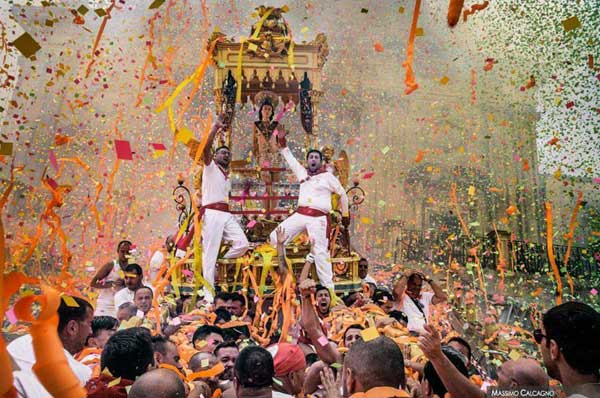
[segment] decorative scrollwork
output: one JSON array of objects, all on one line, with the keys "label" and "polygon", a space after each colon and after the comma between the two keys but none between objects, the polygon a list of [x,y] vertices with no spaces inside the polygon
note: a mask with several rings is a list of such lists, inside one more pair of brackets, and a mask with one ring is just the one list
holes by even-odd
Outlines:
[{"label": "decorative scrollwork", "polygon": [[172,195],[173,199],[176,204],[176,209],[178,213],[178,224],[180,228],[192,213],[192,202],[191,193],[189,189],[184,185],[184,180],[180,175],[177,180],[178,186],[174,188]]},{"label": "decorative scrollwork", "polygon": [[347,190],[347,194],[349,198],[350,204],[350,208],[353,212],[357,211],[360,205],[364,202],[366,195],[365,191],[360,187],[358,181],[353,181],[353,187]]}]

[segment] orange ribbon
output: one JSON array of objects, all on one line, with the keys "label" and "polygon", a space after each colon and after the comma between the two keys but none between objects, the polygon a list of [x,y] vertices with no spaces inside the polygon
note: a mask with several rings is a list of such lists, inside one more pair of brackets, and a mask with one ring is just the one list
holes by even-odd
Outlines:
[{"label": "orange ribbon", "polygon": [[552,207],[550,202],[546,202],[545,205],[546,214],[547,232],[547,243],[548,257],[557,283],[556,294],[556,302],[559,306],[562,302],[562,282],[559,270],[557,265],[555,259],[553,248],[553,224]]},{"label": "orange ribbon", "polygon": [[224,365],[219,361],[216,365],[208,369],[193,373],[192,373],[187,376],[187,380],[191,382],[201,378],[208,378],[217,376],[223,373],[225,369],[224,370]]},{"label": "orange ribbon", "polygon": [[572,278],[569,273],[567,269],[568,262],[571,252],[572,245],[574,236],[574,232],[576,224],[577,215],[582,203],[583,199],[583,192],[579,192],[577,200],[570,220],[569,229],[567,236],[568,239],[566,252],[564,258],[563,264],[566,271],[566,276],[570,287],[571,295],[575,294],[574,293],[574,284]]},{"label": "orange ribbon", "polygon": [[408,95],[414,91],[420,86],[416,83],[412,67],[412,63],[414,50],[414,42],[416,34],[416,31],[420,8],[421,0],[415,0],[415,7],[412,20],[407,49],[407,57],[406,61],[401,65],[406,68],[405,83],[406,87],[405,90],[405,94]]},{"label": "orange ribbon", "polygon": [[450,0],[447,17],[447,22],[450,27],[454,27],[458,23],[462,9],[464,4],[464,0]]}]

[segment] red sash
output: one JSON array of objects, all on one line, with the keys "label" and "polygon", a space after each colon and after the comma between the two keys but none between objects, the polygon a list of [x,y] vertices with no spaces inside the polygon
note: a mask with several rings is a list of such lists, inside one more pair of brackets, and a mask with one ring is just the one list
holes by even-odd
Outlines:
[{"label": "red sash", "polygon": [[[185,251],[191,244],[194,235],[195,227],[193,221],[187,233],[176,243],[176,247],[180,249]],[[199,215],[200,219],[203,217],[206,209],[210,209],[229,213],[230,212],[228,203],[218,202],[202,206],[199,211]]]},{"label": "red sash", "polygon": [[320,210],[304,206],[299,206],[296,210],[297,213],[303,215],[311,217],[322,217],[322,216],[326,217],[327,226],[326,227],[326,235],[328,240],[329,240],[330,234],[330,218],[329,213],[324,212]]}]

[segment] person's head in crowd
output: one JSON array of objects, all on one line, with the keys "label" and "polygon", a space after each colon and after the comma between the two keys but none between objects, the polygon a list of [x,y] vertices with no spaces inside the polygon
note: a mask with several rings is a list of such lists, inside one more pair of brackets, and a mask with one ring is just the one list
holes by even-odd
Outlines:
[{"label": "person's head in crowd", "polygon": [[234,374],[234,386],[236,394],[236,398],[270,396],[272,392],[273,379],[275,375],[273,358],[267,350],[258,346],[251,346],[242,350],[235,365]]},{"label": "person's head in crowd", "polygon": [[451,338],[447,341],[446,345],[451,347],[458,351],[465,357],[467,366],[471,362],[472,356],[472,350],[470,344],[464,339],[458,336],[456,336]]},{"label": "person's head in crowd", "polygon": [[354,343],[346,355],[343,366],[342,383],[344,393],[344,397],[348,397],[356,393],[365,392],[377,387],[389,387],[399,389],[405,382],[404,360],[402,353],[397,344],[391,339],[385,336],[381,336],[367,342],[360,340]]},{"label": "person's head in crowd", "polygon": [[392,293],[386,290],[381,289],[377,289],[373,296],[373,302],[379,306],[386,314],[393,310],[394,303],[394,299]]},{"label": "person's head in crowd", "polygon": [[[70,354],[74,355],[83,349],[88,339],[92,333],[93,308],[89,302],[81,298],[73,296],[68,296],[75,300],[68,305],[65,301],[65,296],[60,300],[60,304],[58,310],[59,321],[57,330],[60,339],[64,347]],[[78,304],[75,307],[74,303]]]},{"label": "person's head in crowd", "polygon": [[505,362],[497,368],[497,385],[501,388],[515,388],[528,386],[543,387],[547,388],[549,385],[549,378],[538,362],[532,359],[521,358],[517,360],[510,360]]},{"label": "person's head in crowd", "polygon": [[151,338],[153,349],[154,361],[156,366],[163,364],[171,365],[178,369],[179,371],[183,371],[183,367],[180,362],[180,358],[178,350],[176,345],[165,337],[161,335],[156,335]]},{"label": "person's head in crowd", "polygon": [[320,360],[319,359],[318,354],[312,352],[305,355],[305,359],[307,364],[307,368],[308,368],[316,362]]},{"label": "person's head in crowd", "polygon": [[[194,373],[205,371],[214,367],[219,362],[217,358],[213,353],[207,352],[198,352],[193,355],[190,360],[188,364],[189,369]],[[210,387],[212,391],[219,387],[219,374],[208,377],[204,377],[196,379],[195,380],[201,381],[205,383]]]},{"label": "person's head in crowd", "polygon": [[125,279],[125,284],[128,289],[132,291],[136,290],[142,286],[143,272],[142,268],[137,264],[128,264],[124,271],[125,276],[124,281]]},{"label": "person's head in crowd", "polygon": [[152,289],[146,286],[142,286],[135,291],[134,296],[134,303],[138,310],[142,311],[145,315],[149,312],[152,307],[153,293]]},{"label": "person's head in crowd", "polygon": [[345,331],[343,337],[343,343],[345,348],[350,348],[353,344],[362,339],[361,333],[364,328],[361,324],[353,324],[348,326]]},{"label": "person's head in crowd", "polygon": [[218,345],[214,350],[214,354],[217,358],[223,365],[225,369],[223,373],[219,376],[221,380],[233,380],[234,374],[234,369],[235,363],[239,355],[239,350],[235,342],[230,341],[228,342],[224,342]]},{"label": "person's head in crowd", "polygon": [[117,248],[118,258],[119,262],[123,263],[127,262],[130,255],[131,247],[132,249],[132,243],[127,240],[123,240],[118,243]]},{"label": "person's head in crowd", "polygon": [[367,282],[368,290],[367,294],[368,298],[372,298],[377,288],[376,284],[371,282]]},{"label": "person's head in crowd", "polygon": [[142,375],[134,382],[129,391],[128,398],[186,398],[186,393],[185,386],[182,380],[172,371],[165,369],[154,369]]},{"label": "person's head in crowd", "polygon": [[218,345],[224,341],[223,336],[222,330],[217,326],[207,325],[203,325],[198,327],[194,333],[192,339],[193,344],[196,349],[201,352],[213,352],[217,345]]},{"label": "person's head in crowd", "polygon": [[330,290],[326,287],[322,285],[318,284],[316,287],[315,296],[316,301],[317,311],[320,317],[324,317],[328,315],[330,310],[331,300],[331,295]]},{"label": "person's head in crowd", "polygon": [[421,295],[421,291],[423,284],[423,278],[421,274],[415,272],[409,276],[407,280],[406,291],[405,291],[408,296],[414,299],[419,299]]},{"label": "person's head in crowd", "polygon": [[541,329],[534,330],[534,338],[541,348],[542,358],[550,377],[558,379],[568,390],[582,384],[599,382],[600,356],[600,314],[588,305],[578,302],[567,302],[552,308],[543,315]]},{"label": "person's head in crowd", "polygon": [[404,326],[405,328],[408,324],[408,317],[404,312],[397,310],[393,310],[388,313],[388,316],[394,319]]},{"label": "person's head in crowd", "polygon": [[214,311],[215,315],[216,315],[215,322],[216,325],[221,325],[230,321],[231,321],[231,314],[224,308],[219,308]]},{"label": "person's head in crowd", "polygon": [[88,346],[102,349],[108,340],[116,331],[119,323],[117,319],[113,317],[109,316],[97,316],[93,318],[91,325],[92,331],[92,335],[88,338],[87,345]]},{"label": "person's head in crowd", "polygon": [[137,312],[137,308],[134,303],[130,302],[125,302],[118,307],[116,316],[119,323],[119,324],[124,321],[128,321],[131,317],[135,316]]},{"label": "person's head in crowd", "polygon": [[214,300],[214,306],[215,310],[222,309],[220,308],[227,310],[229,299],[230,301],[230,295],[228,292],[222,291],[218,293],[217,293]]},{"label": "person's head in crowd", "polygon": [[358,266],[358,275],[360,279],[364,279],[367,277],[369,269],[369,264],[367,259],[362,257],[359,261]]},{"label": "person's head in crowd", "polygon": [[360,291],[356,291],[348,294],[343,297],[342,300],[346,306],[347,307],[352,307],[356,302],[360,300],[361,296],[361,292]]},{"label": "person's head in crowd", "polygon": [[230,294],[230,299],[228,303],[228,311],[234,316],[240,318],[243,314],[245,310],[245,302],[244,298],[240,293],[235,292]]},{"label": "person's head in crowd", "polygon": [[275,383],[273,387],[281,392],[296,396],[301,393],[304,382],[306,366],[306,360],[303,352],[298,345],[287,343],[279,343],[271,346],[267,349],[273,356],[275,376],[282,384]]},{"label": "person's head in crowd", "polygon": [[119,377],[132,381],[149,370],[154,364],[153,348],[150,333],[147,329],[138,327],[117,331],[107,342],[101,355],[101,369],[107,368],[114,377]]},{"label": "person's head in crowd", "polygon": [[[423,394],[427,397],[432,397],[435,395],[439,397],[444,397],[447,391],[446,387],[441,380],[435,369],[429,360],[424,366],[422,383],[421,386]],[[468,371],[461,353],[452,348],[447,346],[442,346],[442,352],[463,376],[468,377]]]}]

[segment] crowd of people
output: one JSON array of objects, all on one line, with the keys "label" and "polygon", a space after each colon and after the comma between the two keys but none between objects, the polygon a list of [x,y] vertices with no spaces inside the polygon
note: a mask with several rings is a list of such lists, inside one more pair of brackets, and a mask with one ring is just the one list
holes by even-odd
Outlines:
[{"label": "crowd of people", "polygon": [[[529,387],[572,398],[600,397],[600,314],[584,303],[568,302],[554,307],[544,314],[538,329],[531,331],[541,354],[541,361],[525,357],[504,362],[497,369],[495,378],[477,373],[473,353],[481,347],[472,347],[465,337],[443,330],[432,318],[432,309],[447,300],[446,293],[428,275],[409,269],[399,276],[390,290],[366,281],[363,290],[338,295],[303,274],[294,287],[300,306],[300,318],[286,326],[281,315],[272,318],[277,324],[276,332],[266,341],[256,334],[257,316],[262,318],[266,312],[258,310],[256,296],[247,291],[217,292],[212,303],[201,297],[193,304],[189,294],[172,292],[161,301],[161,317],[152,319],[153,287],[144,283],[144,270],[138,265],[125,262],[131,244],[125,240],[118,245],[119,258],[110,264],[120,264],[121,271],[105,290],[112,294],[99,294],[95,309],[87,299],[72,297],[77,305],[63,299],[58,310],[59,322],[57,330],[69,365],[91,398],[130,397],[138,398],[229,397],[406,397],[477,397],[495,396],[491,389]],[[26,334],[12,341],[7,347],[15,366],[14,383],[19,397],[45,398],[49,395],[32,370],[35,360],[31,336]],[[97,287],[110,272],[102,266],[90,283]],[[369,265],[363,258],[361,276],[366,280]],[[279,231],[278,246],[283,247],[284,234]],[[285,280],[285,266],[277,270]],[[282,327],[288,327],[288,333],[282,334]]]}]

